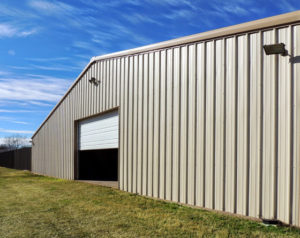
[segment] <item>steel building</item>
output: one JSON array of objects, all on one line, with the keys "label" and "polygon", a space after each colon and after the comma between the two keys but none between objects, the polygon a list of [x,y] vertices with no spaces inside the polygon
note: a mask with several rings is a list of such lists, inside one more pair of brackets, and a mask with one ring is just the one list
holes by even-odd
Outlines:
[{"label": "steel building", "polygon": [[[33,136],[32,167],[33,172],[68,179],[84,179],[115,180],[119,182],[119,189],[130,192],[182,203],[264,219],[276,219],[289,224],[300,226],[299,214],[300,168],[300,11],[285,14],[211,31],[103,56],[93,57],[74,83],[38,129]],[[266,55],[263,46],[284,42],[288,55],[284,56],[278,54]]]}]

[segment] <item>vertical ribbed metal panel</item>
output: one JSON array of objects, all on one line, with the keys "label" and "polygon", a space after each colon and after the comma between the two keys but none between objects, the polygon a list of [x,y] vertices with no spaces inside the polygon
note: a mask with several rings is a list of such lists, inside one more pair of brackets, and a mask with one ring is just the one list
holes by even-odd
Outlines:
[{"label": "vertical ribbed metal panel", "polygon": [[137,112],[138,106],[138,88],[139,84],[138,71],[138,55],[135,55],[133,59],[133,87],[132,91],[133,101],[132,105],[133,105],[132,111],[133,115],[132,120],[132,142],[133,140],[132,149],[132,192],[135,193],[137,192],[137,170],[138,166],[137,151],[138,143],[137,139],[138,135],[138,110]]},{"label": "vertical ribbed metal panel", "polygon": [[144,136],[143,129],[143,99],[144,101],[143,92],[143,86],[144,82],[143,77],[143,55],[139,55],[138,58],[138,63],[137,68],[138,66],[137,79],[137,98],[136,96],[137,103],[137,107],[136,112],[138,121],[137,122],[137,140],[136,144],[137,156],[137,178],[136,187],[137,185],[136,191],[137,193],[142,194],[143,182],[143,165],[145,161],[143,159],[143,134]]},{"label": "vertical ribbed metal panel", "polygon": [[248,208],[249,206],[249,211],[248,215],[255,217],[260,217],[260,207],[262,183],[262,179],[261,175],[262,169],[262,134],[263,136],[262,127],[262,75],[261,71],[262,67],[262,54],[261,33],[255,33],[250,35],[249,54],[250,63],[249,61],[249,78],[250,84],[249,88],[250,94],[250,104],[249,108],[250,114],[249,118],[250,122],[249,129],[249,169],[248,167],[249,175],[249,201]]},{"label": "vertical ribbed metal panel", "polygon": [[179,177],[178,191],[179,195],[179,202],[186,203],[186,172],[187,150],[187,98],[188,80],[187,76],[188,72],[188,53],[187,46],[182,46],[184,47],[180,47],[180,89],[179,94],[180,98],[179,107],[179,116],[180,114],[179,121],[179,146],[178,144],[179,152],[179,165],[178,163]]},{"label": "vertical ribbed metal panel", "polygon": [[[300,226],[299,211],[300,208],[299,203],[300,179],[299,166],[300,168],[300,112],[299,108],[300,98],[300,81],[295,79],[300,79],[300,64],[293,64],[292,71],[292,108],[293,112],[292,123],[292,138],[293,140],[292,154],[291,158],[293,163],[291,173],[292,183],[291,190],[292,188],[292,193],[289,211],[291,216],[292,221],[291,224],[298,226]],[[300,26],[295,26],[292,30],[292,36],[291,40],[292,44],[292,56],[300,56]]]},{"label": "vertical ribbed metal panel", "polygon": [[160,140],[160,136],[162,135],[160,131],[160,113],[159,115],[160,101],[160,52],[158,51],[154,53],[154,66],[153,70],[154,72],[153,77],[154,75],[153,98],[153,131],[153,155],[152,153],[153,159],[153,171],[152,178],[153,182],[152,187],[153,191],[152,192],[152,196],[157,197],[158,197],[158,193],[159,171],[159,160]]},{"label": "vertical ribbed metal panel", "polygon": [[[255,217],[280,220],[287,223],[299,226],[299,198],[300,184],[299,180],[300,152],[300,85],[299,81],[300,73],[299,57],[300,53],[300,26],[286,26],[200,42],[116,58],[104,59],[94,63],[86,72],[34,137],[32,153],[32,168],[33,172],[74,180],[74,164],[76,121],[88,117],[119,107],[120,120],[119,163],[119,185],[122,190],[179,202]],[[262,44],[284,43],[292,57],[266,56],[263,51]],[[93,76],[100,82],[97,86],[87,81]]]},{"label": "vertical ribbed metal panel", "polygon": [[154,76],[154,53],[149,53],[149,66],[148,64],[149,70],[149,74],[148,78],[149,82],[148,87],[149,87],[148,92],[148,119],[148,126],[147,130],[148,138],[147,149],[148,153],[147,160],[148,165],[147,172],[147,195],[152,197],[153,193],[153,159],[154,161],[153,154],[153,141],[154,123],[153,102]]},{"label": "vertical ribbed metal panel", "polygon": [[206,43],[206,70],[205,68],[206,74],[206,91],[205,96],[206,94],[205,101],[206,102],[205,109],[206,107],[205,119],[206,123],[205,124],[205,207],[213,209],[213,204],[214,196],[213,198],[214,178],[214,141],[215,143],[214,136],[214,128],[215,122],[214,117],[215,107],[214,109],[215,101],[215,93],[214,91],[215,87],[214,83],[215,79],[215,67],[214,62],[215,58],[214,43],[215,42],[211,41]]},{"label": "vertical ribbed metal panel", "polygon": [[215,136],[215,197],[219,199],[215,199],[215,209],[220,210],[224,209],[223,205],[224,197],[224,175],[224,158],[225,160],[224,154],[225,152],[224,147],[225,143],[224,139],[225,133],[224,121],[225,111],[225,63],[224,65],[225,57],[225,40],[217,40],[215,43],[215,55],[218,56],[215,60],[215,68],[216,66],[215,75]]},{"label": "vertical ribbed metal panel", "polygon": [[236,198],[236,181],[235,177],[236,169],[236,125],[237,127],[236,118],[236,108],[237,104],[236,93],[237,82],[236,73],[237,69],[236,60],[236,37],[232,37],[225,40],[226,42],[226,63],[225,61],[226,67],[226,84],[225,95],[226,93],[225,115],[226,121],[225,126],[226,130],[225,143],[225,207],[225,211],[230,212],[235,212]]},{"label": "vertical ribbed metal panel", "polygon": [[206,72],[205,67],[206,69],[205,53],[206,55],[205,43],[197,44],[197,54],[196,58],[197,64],[197,87],[196,110],[197,114],[196,123],[196,148],[197,146],[196,153],[196,172],[195,176],[196,184],[195,188],[196,198],[196,205],[204,207],[205,205],[205,195],[204,191],[205,187],[205,113],[205,102]]},{"label": "vertical ribbed metal panel", "polygon": [[160,82],[159,89],[160,87],[159,94],[160,92],[159,113],[160,117],[159,126],[159,130],[158,135],[160,139],[159,140],[159,172],[158,170],[159,176],[158,184],[159,188],[158,193],[158,197],[162,199],[165,199],[165,193],[166,175],[165,177],[166,171],[165,167],[166,159],[166,122],[166,95],[167,97],[166,90],[167,90],[166,85],[166,50],[164,50],[160,52]]},{"label": "vertical ribbed metal panel", "polygon": [[237,69],[237,120],[237,155],[236,173],[237,179],[236,184],[237,188],[236,209],[236,213],[246,215],[248,198],[248,185],[247,187],[248,181],[248,128],[248,91],[249,87],[248,82],[249,82],[248,73],[249,64],[248,59],[248,35],[244,35],[237,38],[237,46],[238,50],[237,55],[237,60],[238,64]]},{"label": "vertical ribbed metal panel", "polygon": [[142,112],[141,112],[143,116],[143,128],[142,149],[143,153],[142,156],[143,163],[142,182],[142,194],[147,196],[148,192],[148,134],[149,128],[148,130],[149,114],[148,112],[149,102],[149,54],[144,54],[142,55],[143,59],[143,108]]},{"label": "vertical ribbed metal panel", "polygon": [[187,118],[188,116],[187,125],[188,126],[187,131],[188,135],[187,140],[187,152],[186,163],[187,161],[186,174],[187,178],[186,179],[187,198],[186,203],[193,205],[195,205],[195,187],[196,183],[195,179],[196,169],[195,163],[196,151],[196,129],[195,131],[196,125],[196,89],[197,91],[196,83],[197,85],[196,78],[196,69],[197,71],[196,65],[197,61],[196,60],[196,45],[190,45],[188,48],[188,86],[187,91],[188,89],[187,104]]},{"label": "vertical ribbed metal panel", "polygon": [[[274,56],[267,56],[263,55],[263,77],[262,81],[263,85],[263,97],[262,101],[263,111],[263,152],[262,175],[263,173],[262,184],[263,189],[262,198],[262,214],[268,218],[272,219],[276,217],[275,214],[275,208],[277,193],[275,190],[275,186],[277,178],[276,173],[277,169],[276,132],[277,125],[276,106],[277,97],[276,92],[277,77],[276,62],[278,57]],[[274,30],[270,31],[263,32],[263,44],[270,44],[275,43],[275,38],[276,34]]]},{"label": "vertical ribbed metal panel", "polygon": [[172,163],[173,161],[172,167],[173,171],[172,172],[172,200],[178,202],[179,200],[179,153],[181,145],[180,144],[180,134],[179,130],[180,126],[180,48],[175,48],[173,52],[173,88],[173,127],[172,134],[173,132],[172,155]]},{"label": "vertical ribbed metal panel", "polygon": [[172,139],[173,131],[173,106],[174,108],[173,92],[173,49],[167,49],[166,68],[166,122],[166,145],[165,151],[166,161],[165,176],[166,180],[165,187],[165,192],[166,196],[165,199],[170,200],[172,200],[172,193],[173,171],[173,137]]}]

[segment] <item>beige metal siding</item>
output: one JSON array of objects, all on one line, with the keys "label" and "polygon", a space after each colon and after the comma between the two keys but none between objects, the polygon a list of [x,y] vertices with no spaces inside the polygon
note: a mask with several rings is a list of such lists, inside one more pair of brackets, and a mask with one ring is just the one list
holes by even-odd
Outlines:
[{"label": "beige metal siding", "polygon": [[[300,49],[300,25],[289,25],[275,28],[210,39],[155,51],[99,60],[89,68],[33,138],[32,165],[33,172],[74,180],[74,166],[76,121],[119,107],[120,116],[119,169],[120,189],[140,194],[249,216],[270,219],[278,219],[284,222],[299,226],[299,204],[300,114],[300,65],[299,61]],[[261,45],[283,42],[294,58],[278,56],[265,56]],[[87,81],[93,76],[100,80],[100,85],[96,86]]]},{"label": "beige metal siding", "polygon": [[[299,202],[300,180],[300,175],[299,171],[300,165],[300,112],[300,81],[295,79],[300,79],[300,64],[298,63],[293,65],[292,70],[292,110],[293,108],[292,128],[291,130],[292,134],[293,144],[291,160],[292,160],[292,168],[291,173],[292,182],[291,187],[292,193],[289,211],[291,216],[292,221],[290,223],[295,225],[300,226],[299,213],[300,213],[299,208],[300,210]],[[292,33],[292,56],[300,56],[300,36],[299,38],[300,30],[300,26],[295,26]]]}]

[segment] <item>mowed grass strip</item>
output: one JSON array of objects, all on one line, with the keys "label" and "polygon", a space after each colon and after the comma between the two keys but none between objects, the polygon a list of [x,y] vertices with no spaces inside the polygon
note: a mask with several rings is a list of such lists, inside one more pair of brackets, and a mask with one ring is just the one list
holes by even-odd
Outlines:
[{"label": "mowed grass strip", "polygon": [[77,182],[35,175],[28,172],[9,169],[0,167],[0,237],[74,237],[78,238],[83,237],[300,237],[300,230],[288,227],[267,227],[258,222],[251,221],[214,212],[182,206],[172,203],[160,201],[100,186]]}]

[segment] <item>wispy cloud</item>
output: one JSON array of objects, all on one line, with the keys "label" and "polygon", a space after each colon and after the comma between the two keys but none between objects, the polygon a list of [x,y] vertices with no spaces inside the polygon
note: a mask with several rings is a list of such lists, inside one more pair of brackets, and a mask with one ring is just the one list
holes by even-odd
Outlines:
[{"label": "wispy cloud", "polygon": [[96,19],[88,15],[95,10],[91,9],[85,9],[76,7],[69,4],[58,1],[35,0],[30,0],[28,3],[29,7],[35,10],[37,14],[41,16],[45,16],[58,19],[64,22],[64,24],[58,24],[57,27],[60,28],[68,29],[70,26],[80,28],[82,29],[83,26],[94,26],[96,23]]},{"label": "wispy cloud", "polygon": [[291,3],[285,0],[280,0],[282,1],[275,1],[275,5],[276,5],[281,9],[279,10],[286,11],[294,11],[299,10],[300,6],[299,8],[299,4],[297,7],[295,6]]},{"label": "wispy cloud", "polygon": [[9,75],[11,73],[7,71],[0,71],[0,76],[7,75]]},{"label": "wispy cloud", "polygon": [[7,24],[0,24],[0,37],[11,37],[15,35],[17,31],[15,28]]},{"label": "wispy cloud", "polygon": [[0,112],[9,113],[39,113],[44,111],[29,110],[14,110],[0,109]]},{"label": "wispy cloud", "polygon": [[26,130],[22,130],[6,129],[0,128],[0,132],[8,133],[17,134],[33,134],[34,132],[35,131]]},{"label": "wispy cloud", "polygon": [[192,18],[195,14],[193,11],[186,9],[182,9],[178,10],[172,10],[172,11],[168,13],[163,15],[165,17],[169,19],[174,20],[180,18],[188,19]]},{"label": "wispy cloud", "polygon": [[162,25],[162,23],[160,21],[156,20],[152,17],[146,15],[138,14],[140,13],[136,13],[132,14],[129,14],[123,15],[124,18],[130,22],[134,24],[145,23],[143,22],[156,24],[158,25]]},{"label": "wispy cloud", "polygon": [[37,65],[31,65],[31,68],[34,68],[42,70],[51,71],[72,71],[77,70],[82,68],[80,68],[75,66],[65,65],[56,66],[56,65],[51,66]]},{"label": "wispy cloud", "polygon": [[19,27],[11,25],[12,24],[2,23],[0,25],[0,38],[7,37],[26,37],[30,35],[35,34],[37,31],[37,29],[32,29],[28,30],[20,29]]},{"label": "wispy cloud", "polygon": [[231,5],[227,5],[229,6],[224,6],[223,10],[229,13],[239,15],[246,15],[250,14],[250,12],[244,8],[240,7],[241,6]]},{"label": "wispy cloud", "polygon": [[8,121],[8,122],[17,124],[28,125],[29,123],[24,121],[20,121],[16,119],[11,117],[1,116],[0,117],[0,121]]},{"label": "wispy cloud", "polygon": [[53,107],[54,105],[55,104],[48,103],[37,101],[28,101],[29,104],[40,106],[45,107]]},{"label": "wispy cloud", "polygon": [[65,61],[70,59],[70,57],[50,57],[48,58],[25,58],[26,60],[38,62],[43,62],[56,61],[54,62],[59,61]]},{"label": "wispy cloud", "polygon": [[[11,69],[24,70],[31,70],[32,68],[28,66],[20,66],[8,65],[7,67]],[[11,74],[10,72],[9,74]]]},{"label": "wispy cloud", "polygon": [[49,2],[50,1],[36,0],[31,0],[28,5],[35,9],[48,15],[54,15],[69,14],[77,11],[78,10],[74,7],[68,4],[57,1],[53,1]]},{"label": "wispy cloud", "polygon": [[13,5],[7,6],[6,4],[0,3],[0,15],[3,17],[20,18],[24,18],[28,19],[29,18],[33,18],[33,19],[37,18],[37,15],[25,9],[18,9],[16,5],[12,6]]},{"label": "wispy cloud", "polygon": [[49,64],[45,65],[31,64],[28,66],[12,66],[14,65],[8,66],[8,67],[12,69],[23,70],[29,70],[31,71],[35,69],[43,70],[48,71],[60,71],[64,72],[68,71],[72,71],[72,73],[75,69],[76,71],[82,69],[82,67],[78,66],[79,65],[75,62],[72,63],[74,63],[73,67],[72,65],[63,65]]},{"label": "wispy cloud", "polygon": [[[86,51],[90,52],[94,55],[99,55],[104,54],[108,51],[105,50],[105,47],[103,47],[105,43],[104,40],[98,41],[96,41],[92,40],[92,42],[84,41],[75,41],[72,43],[72,47],[85,50]],[[95,44],[96,43],[98,44]]]},{"label": "wispy cloud", "polygon": [[0,77],[0,100],[3,101],[25,101],[53,103],[57,102],[65,92],[70,85],[72,81],[67,79],[62,78],[58,78],[46,76],[36,75],[27,76],[19,77],[14,76],[8,77]]},{"label": "wispy cloud", "polygon": [[29,123],[22,121],[18,121],[12,120],[11,122],[13,123],[25,125],[28,125]]},{"label": "wispy cloud", "polygon": [[[161,5],[165,5],[171,7],[187,7],[196,10],[197,8],[197,4],[196,6],[197,1],[189,0],[147,0],[148,4]],[[142,2],[139,3],[143,4]]]},{"label": "wispy cloud", "polygon": [[16,54],[14,50],[9,50],[8,53],[9,55],[14,56]]}]

